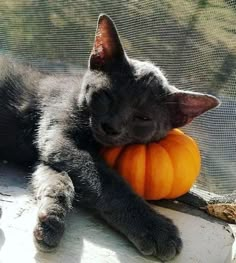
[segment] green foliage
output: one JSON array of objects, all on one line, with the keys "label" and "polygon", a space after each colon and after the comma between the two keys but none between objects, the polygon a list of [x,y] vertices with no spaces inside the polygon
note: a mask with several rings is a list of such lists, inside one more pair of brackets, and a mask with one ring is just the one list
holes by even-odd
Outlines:
[{"label": "green foliage", "polygon": [[0,38],[1,52],[13,54],[27,61],[34,62],[43,60],[52,61],[62,61],[82,67],[86,67],[93,41],[97,18],[100,13],[108,13],[115,21],[128,54],[138,58],[144,58],[150,60],[164,68],[171,81],[185,88],[197,88],[201,90],[210,90],[214,93],[228,92],[226,86],[235,83],[236,27],[236,18],[235,5],[233,1],[213,0],[179,0],[175,1],[169,0],[146,0],[142,1],[132,0],[113,1],[77,0],[2,0],[0,4]]}]

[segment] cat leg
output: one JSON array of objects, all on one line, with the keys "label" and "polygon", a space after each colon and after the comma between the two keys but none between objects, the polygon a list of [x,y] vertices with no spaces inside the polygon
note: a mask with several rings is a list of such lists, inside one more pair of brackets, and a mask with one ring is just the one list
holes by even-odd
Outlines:
[{"label": "cat leg", "polygon": [[[69,134],[64,132],[61,126],[56,123],[53,129],[45,130],[41,128],[42,136],[39,134],[38,146],[40,154],[40,160],[51,167],[46,169],[46,173],[50,173],[55,170],[61,172],[62,179],[63,171],[69,175],[73,183],[76,194],[76,201],[80,205],[98,212],[99,215],[112,226],[123,234],[136,246],[139,251],[145,255],[152,255],[164,261],[174,258],[181,250],[182,244],[177,227],[173,224],[171,220],[162,215],[157,213],[141,198],[135,194],[121,176],[107,165],[96,150],[90,145],[89,139],[85,149],[83,137],[79,140],[83,143],[81,148],[78,144],[78,136],[76,141],[68,136]],[[55,235],[57,225],[49,224],[52,234]],[[42,171],[38,170],[39,180],[43,180],[40,175],[44,176],[44,167]],[[44,188],[52,187],[55,183],[44,184]],[[49,235],[44,239],[44,243],[48,243]],[[39,220],[40,228],[43,223]],[[39,235],[39,239],[43,235]]]},{"label": "cat leg", "polygon": [[113,170],[106,165],[99,155],[82,150],[80,150],[74,146],[73,142],[62,136],[57,144],[52,139],[47,145],[47,150],[41,158],[45,163],[49,163],[52,168],[61,171],[66,171],[72,180],[75,188],[76,196],[76,200],[80,205],[98,212],[103,219],[116,229],[125,235],[137,248],[143,255],[152,255],[164,261],[174,258],[181,250],[182,244],[177,227],[173,224],[171,220],[162,215],[155,212],[143,199],[139,197],[131,190],[129,185]]},{"label": "cat leg", "polygon": [[34,239],[36,244],[39,249],[45,251],[50,250],[57,246],[63,234],[65,226],[65,217],[68,211],[72,208],[72,204],[74,196],[74,189],[73,184],[67,173],[63,172],[59,173],[48,166],[42,164],[37,167],[35,172],[33,173],[32,182],[33,191],[39,207],[38,212],[37,219],[37,223],[34,230]]}]

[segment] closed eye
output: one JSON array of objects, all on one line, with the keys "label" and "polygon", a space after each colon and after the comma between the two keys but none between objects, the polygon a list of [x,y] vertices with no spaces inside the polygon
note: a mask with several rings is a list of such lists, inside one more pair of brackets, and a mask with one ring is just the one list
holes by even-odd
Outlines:
[{"label": "closed eye", "polygon": [[113,99],[112,96],[107,90],[103,90],[103,96],[104,94],[106,98],[110,101],[114,100]]},{"label": "closed eye", "polygon": [[90,105],[92,112],[96,114],[97,115],[102,115],[107,114],[110,109],[111,109],[113,100],[112,96],[108,91],[104,90],[103,91],[97,92],[93,92],[93,93],[90,100]]},{"label": "closed eye", "polygon": [[151,121],[151,118],[147,116],[141,115],[135,115],[133,118],[134,121],[141,121],[146,122],[147,121]]}]

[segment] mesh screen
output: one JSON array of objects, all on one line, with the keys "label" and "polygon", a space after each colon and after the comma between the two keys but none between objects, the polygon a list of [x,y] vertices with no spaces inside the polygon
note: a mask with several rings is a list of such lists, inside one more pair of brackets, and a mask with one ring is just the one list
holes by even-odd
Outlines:
[{"label": "mesh screen", "polygon": [[10,55],[46,70],[75,73],[75,70],[86,68],[89,54],[92,47],[97,18],[100,13],[108,13],[116,23],[123,43],[128,55],[138,58],[152,61],[163,69],[171,83],[180,88],[210,93],[218,96],[222,101],[222,106],[204,115],[183,129],[198,141],[202,156],[202,171],[197,183],[197,187],[220,194],[229,193],[236,189],[236,99],[236,4],[234,0],[200,0],[196,1],[184,0],[173,1],[169,0],[118,1],[102,0],[98,1],[80,0],[0,0],[0,53]]}]

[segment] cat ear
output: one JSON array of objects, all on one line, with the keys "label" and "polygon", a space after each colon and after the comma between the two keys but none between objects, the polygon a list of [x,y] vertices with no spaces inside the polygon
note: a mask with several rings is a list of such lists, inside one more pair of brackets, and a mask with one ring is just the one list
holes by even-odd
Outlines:
[{"label": "cat ear", "polygon": [[114,24],[110,17],[106,15],[100,15],[98,19],[97,27],[96,31],[94,44],[93,49],[91,53],[89,61],[89,65],[90,69],[95,70],[102,70],[109,69],[109,66],[120,61],[125,58],[124,51],[120,41],[118,33]]},{"label": "cat ear", "polygon": [[213,96],[195,92],[178,91],[168,96],[167,101],[168,109],[170,113],[170,118],[173,129],[174,128],[180,127],[185,125],[191,122],[194,118],[215,107],[219,105],[221,103],[220,102],[217,98]]}]

